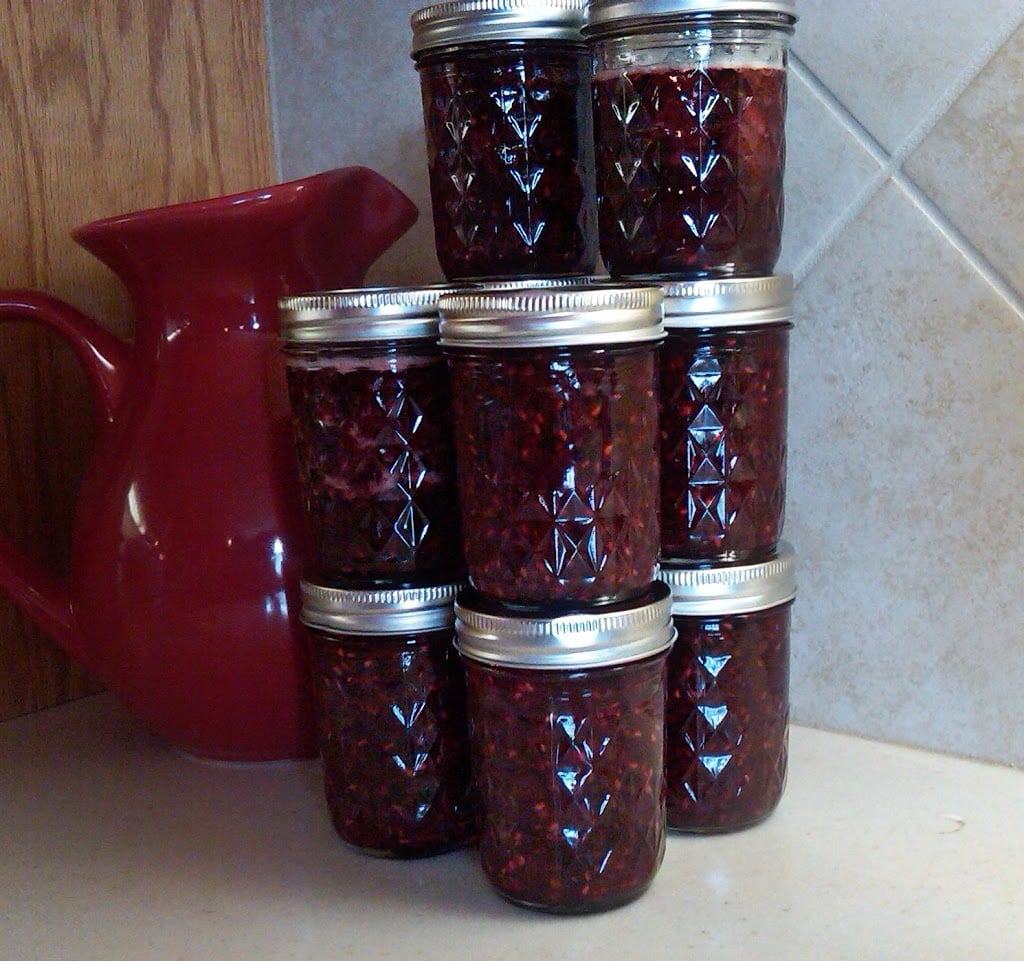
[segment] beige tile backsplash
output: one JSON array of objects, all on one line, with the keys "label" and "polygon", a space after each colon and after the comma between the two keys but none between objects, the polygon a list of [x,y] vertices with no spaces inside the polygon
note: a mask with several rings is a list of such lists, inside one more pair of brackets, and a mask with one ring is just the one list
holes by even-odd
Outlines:
[{"label": "beige tile backsplash", "polygon": [[[781,267],[798,276],[797,323],[793,338],[787,535],[800,558],[800,593],[794,612],[792,702],[796,721],[1024,766],[1024,418],[1024,0],[860,0],[798,0],[788,129],[787,218]],[[410,59],[408,18],[419,0],[266,0],[279,168],[284,178],[350,162],[370,165],[399,184],[421,208],[420,223],[374,267],[370,281],[397,284],[441,279],[433,251],[417,75]]]}]

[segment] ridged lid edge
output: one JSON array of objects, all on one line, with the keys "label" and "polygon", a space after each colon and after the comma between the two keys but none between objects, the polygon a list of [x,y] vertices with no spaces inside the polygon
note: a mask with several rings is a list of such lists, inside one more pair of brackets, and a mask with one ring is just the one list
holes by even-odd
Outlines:
[{"label": "ridged lid edge", "polygon": [[795,0],[589,0],[583,31],[586,36],[623,26],[680,17],[690,17],[711,14],[730,14],[740,16],[746,14],[765,14],[778,15],[788,19],[790,26],[798,20]]},{"label": "ridged lid edge", "polygon": [[468,285],[436,284],[420,286],[371,287],[318,291],[281,298],[278,303],[282,341],[301,343],[365,341],[391,338],[436,337],[439,322],[437,307],[441,295],[465,290]]},{"label": "ridged lid edge", "polygon": [[442,296],[439,303],[441,345],[449,346],[511,348],[535,346],[562,346],[633,343],[662,340],[664,334],[661,288],[652,284],[628,284],[594,283],[556,288],[483,289]]},{"label": "ridged lid edge", "polygon": [[667,585],[656,582],[647,596],[634,604],[541,617],[497,613],[479,609],[474,591],[463,592],[456,600],[456,646],[465,657],[491,665],[546,670],[563,670],[613,666],[653,656],[668,649],[676,638],[671,619],[671,595]]},{"label": "ridged lid edge", "polygon": [[668,560],[662,560],[659,576],[672,592],[672,614],[678,616],[721,616],[754,612],[771,608],[793,600],[797,593],[795,552],[790,544],[781,541],[773,557],[757,563],[708,565]]},{"label": "ridged lid edge", "polygon": [[384,634],[439,629],[454,624],[454,599],[466,585],[462,582],[422,587],[371,589],[336,588],[302,580],[300,586],[302,601],[300,619],[306,626],[335,633]]},{"label": "ridged lid edge", "polygon": [[413,58],[427,51],[460,43],[499,40],[564,40],[580,43],[586,5],[585,0],[449,0],[420,8],[411,15],[410,24],[413,35],[412,54]]},{"label": "ridged lid edge", "polygon": [[664,299],[664,322],[667,329],[757,325],[791,321],[793,314],[794,279],[788,273],[759,277],[667,281],[662,284]]}]

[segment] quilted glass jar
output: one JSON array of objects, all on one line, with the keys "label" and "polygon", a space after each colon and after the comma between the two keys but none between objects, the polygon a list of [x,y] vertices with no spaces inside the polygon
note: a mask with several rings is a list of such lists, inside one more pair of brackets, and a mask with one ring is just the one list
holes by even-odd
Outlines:
[{"label": "quilted glass jar", "polygon": [[367,591],[329,588],[304,581],[301,619],[310,630],[313,680],[326,799],[335,829],[343,840],[369,854],[406,858],[432,855],[471,843],[477,832],[476,808],[471,783],[463,672],[453,645],[455,586]]},{"label": "quilted glass jar", "polygon": [[662,557],[724,561],[754,559],[773,549],[780,538],[784,521],[786,484],[789,345],[792,311],[792,280],[787,274],[758,278],[735,278],[664,284],[666,338],[661,351],[660,412]]},{"label": "quilted glass jar", "polygon": [[593,57],[593,104],[600,247],[604,262],[611,275],[664,274],[698,276],[771,273],[779,256],[782,236],[788,41],[796,18],[793,0],[591,0],[585,31]]},{"label": "quilted glass jar", "polygon": [[796,592],[794,551],[783,541],[774,557],[754,564],[714,566],[663,564],[660,575],[673,592],[673,620],[679,636],[669,658],[666,710],[667,819],[669,827],[683,831],[709,833],[733,831],[754,825],[773,812],[783,795],[787,773],[789,704],[790,614]]},{"label": "quilted glass jar", "polygon": [[462,569],[448,370],[437,344],[439,296],[452,287],[370,287],[289,297],[281,302],[283,349],[300,477],[312,546],[309,579],[324,583],[376,582],[437,583],[460,578]]},{"label": "quilted glass jar", "polygon": [[464,556],[472,586],[493,598],[520,605],[600,603],[640,596],[653,580],[659,552],[657,349],[663,336],[658,286],[593,284],[574,287],[467,292],[441,297],[441,341],[450,365]]},{"label": "quilted glass jar", "polygon": [[441,269],[449,280],[479,277],[544,276],[590,273],[596,261],[597,231],[593,184],[591,116],[589,101],[589,57],[580,37],[584,0],[454,0],[425,7],[412,14],[413,55],[420,77],[436,250]]},{"label": "quilted glass jar", "polygon": [[664,726],[666,657],[673,640],[668,589],[656,583],[641,600],[610,609],[539,618],[519,616],[469,590],[457,600],[457,644],[466,667],[471,752],[481,811],[480,855],[484,872],[496,890],[514,903],[558,913],[592,912],[614,907],[637,897],[650,885],[662,861],[665,845],[664,776]]}]

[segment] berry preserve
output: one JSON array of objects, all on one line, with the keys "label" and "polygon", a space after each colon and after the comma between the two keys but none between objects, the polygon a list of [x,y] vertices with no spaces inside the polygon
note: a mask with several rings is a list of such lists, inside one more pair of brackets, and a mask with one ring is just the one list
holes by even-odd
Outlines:
[{"label": "berry preserve", "polygon": [[467,292],[441,298],[442,342],[450,364],[464,553],[472,586],[498,600],[524,605],[614,601],[642,594],[654,578],[660,544],[658,471],[657,347],[664,334],[660,315],[661,293],[658,287],[591,284],[553,289]]},{"label": "berry preserve", "polygon": [[784,521],[786,481],[789,334],[792,314],[792,281],[788,276],[671,283],[664,286],[666,339],[661,350],[660,424],[662,504],[661,527],[663,558],[738,560],[755,558],[776,547]]},{"label": "berry preserve", "polygon": [[783,543],[774,557],[756,564],[711,566],[664,564],[661,575],[673,590],[673,619],[679,635],[669,659],[666,713],[667,818],[670,828],[693,832],[725,832],[748,827],[766,818],[779,804],[786,782],[789,708],[790,616],[795,591],[793,550]]},{"label": "berry preserve", "polygon": [[453,586],[373,591],[339,590],[303,582],[302,621],[310,628],[314,685],[327,804],[337,833],[343,840],[369,854],[407,858],[432,855],[471,843],[476,838],[477,822],[470,774],[463,671],[453,645]]},{"label": "berry preserve", "polygon": [[286,373],[301,483],[313,550],[312,578],[329,584],[362,581],[436,583],[461,577],[462,569],[448,370],[437,344],[437,299],[448,287],[365,288],[288,298],[281,305]]},{"label": "berry preserve", "polygon": [[614,907],[638,896],[649,886],[661,863],[665,848],[664,758],[665,664],[673,634],[667,588],[658,583],[639,603],[602,613],[579,613],[544,619],[520,618],[489,604],[476,592],[467,592],[457,603],[457,642],[466,666],[472,757],[481,806],[480,853],[484,872],[497,891],[515,903],[554,912],[590,912]]},{"label": "berry preserve", "polygon": [[594,0],[585,32],[593,55],[592,89],[600,243],[604,263],[613,276],[648,274],[711,276],[771,273],[781,251],[788,41],[796,18],[791,0],[750,3],[678,0]]},{"label": "berry preserve", "polygon": [[597,235],[593,180],[591,117],[589,98],[589,57],[580,37],[584,0],[457,0],[424,7],[412,16],[413,54],[420,77],[436,250],[440,265],[447,279],[584,274],[592,270],[596,261]]}]

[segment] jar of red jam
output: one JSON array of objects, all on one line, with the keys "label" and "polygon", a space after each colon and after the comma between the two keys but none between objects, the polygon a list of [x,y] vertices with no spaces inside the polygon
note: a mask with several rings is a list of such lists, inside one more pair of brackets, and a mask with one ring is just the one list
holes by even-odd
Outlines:
[{"label": "jar of red jam", "polygon": [[443,583],[463,576],[452,435],[449,379],[445,360],[437,344],[439,295],[454,288],[443,286],[387,287],[339,290],[285,298],[281,303],[283,350],[301,482],[313,551],[310,579],[331,584],[362,582]]},{"label": "jar of red jam", "polygon": [[661,526],[663,558],[745,560],[764,555],[778,544],[784,521],[786,478],[789,334],[792,324],[792,279],[781,275],[761,278],[735,278],[672,283],[664,286],[666,339],[661,352],[660,424],[662,505]]},{"label": "jar of red jam", "polygon": [[642,595],[654,578],[660,545],[657,380],[657,349],[664,335],[661,319],[661,291],[657,286],[605,284],[557,288],[471,291],[441,297],[441,339],[450,367],[464,554],[472,586],[493,598],[523,606],[612,602]]},{"label": "jar of red jam", "polygon": [[474,842],[477,830],[476,804],[471,782],[463,671],[453,644],[455,585],[381,590],[339,589],[303,582],[301,619],[310,629],[312,671],[327,803],[337,833],[343,840],[368,854],[405,858],[433,855]]},{"label": "jar of red jam", "polygon": [[743,565],[663,564],[660,575],[673,591],[673,620],[679,635],[669,658],[666,713],[667,818],[670,829],[707,833],[732,831],[757,824],[777,807],[786,783],[789,705],[790,613],[796,591],[793,550],[784,542],[770,559]]},{"label": "jar of red jam", "polygon": [[449,280],[479,277],[542,276],[590,273],[596,262],[597,231],[593,181],[593,149],[589,92],[589,56],[580,36],[585,0],[454,0],[425,7],[412,14],[413,56],[420,76],[436,249],[442,271]]},{"label": "jar of red jam", "polygon": [[593,104],[601,255],[611,275],[661,274],[703,276],[771,273],[779,257],[782,235],[788,42],[796,19],[794,0],[591,0],[585,32],[593,57]]},{"label": "jar of red jam", "polygon": [[542,618],[520,616],[470,590],[457,599],[457,644],[466,667],[471,753],[481,809],[480,853],[484,872],[499,893],[515,903],[554,912],[592,912],[614,907],[637,897],[649,886],[662,861],[665,844],[664,781],[664,723],[666,658],[673,639],[668,588],[657,583],[636,603]]}]

